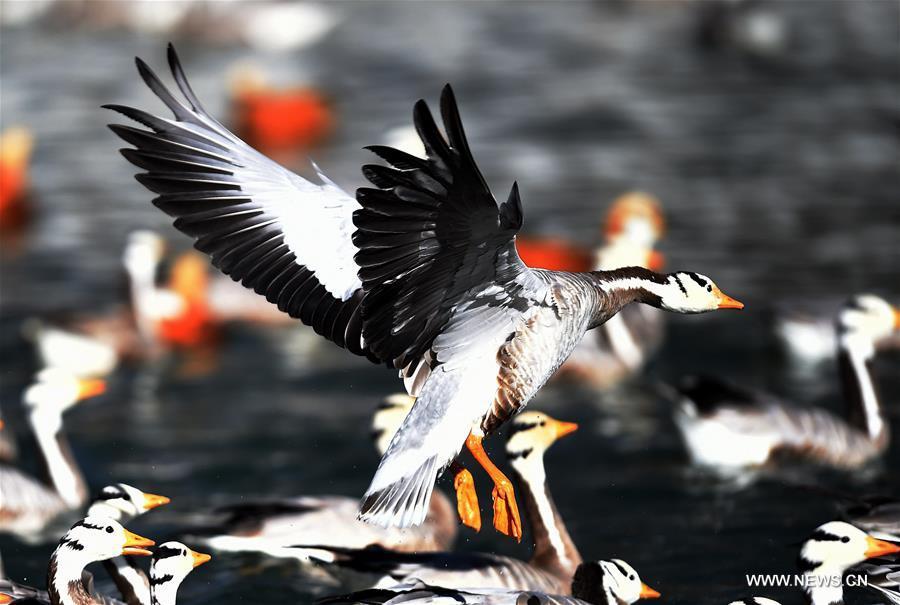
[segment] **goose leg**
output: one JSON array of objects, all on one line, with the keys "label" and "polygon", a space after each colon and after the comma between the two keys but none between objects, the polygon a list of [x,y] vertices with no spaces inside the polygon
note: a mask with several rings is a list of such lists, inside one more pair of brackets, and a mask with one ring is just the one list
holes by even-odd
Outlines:
[{"label": "goose leg", "polygon": [[472,528],[477,532],[481,530],[481,522],[480,509],[472,475],[462,464],[455,460],[451,463],[450,470],[454,476],[453,483],[457,499],[457,511],[462,524]]},{"label": "goose leg", "polygon": [[494,517],[494,527],[500,532],[521,541],[522,533],[521,521],[513,487],[510,481],[493,463],[488,457],[482,445],[483,437],[470,433],[466,441],[466,446],[474,457],[494,481],[494,489],[492,493]]}]

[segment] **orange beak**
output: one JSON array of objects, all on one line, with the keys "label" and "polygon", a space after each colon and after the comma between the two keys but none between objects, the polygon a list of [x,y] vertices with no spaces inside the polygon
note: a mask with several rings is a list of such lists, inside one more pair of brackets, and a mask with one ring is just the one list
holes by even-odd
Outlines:
[{"label": "orange beak", "polygon": [[0,593],[0,605],[3,605],[8,604],[13,602],[13,597],[10,595],[4,593]]},{"label": "orange beak", "polygon": [[894,328],[900,330],[900,308],[895,308],[894,311]]},{"label": "orange beak", "polygon": [[106,382],[101,379],[78,379],[78,399],[79,401],[87,398],[99,395],[105,392],[106,388]]},{"label": "orange beak", "polygon": [[866,558],[872,558],[900,552],[900,546],[896,545],[892,543],[876,539],[868,535],[866,538],[868,548],[865,553]]},{"label": "orange beak", "polygon": [[579,425],[576,423],[556,421],[555,430],[556,428],[556,438],[560,438],[571,433],[575,431],[579,428]]},{"label": "orange beak", "polygon": [[140,536],[131,532],[126,529],[123,529],[126,539],[122,551],[122,555],[143,555],[147,556],[152,555],[152,552],[140,547],[156,545],[154,541]]},{"label": "orange beak", "polygon": [[144,509],[149,510],[170,503],[170,498],[164,496],[152,494],[144,493]]},{"label": "orange beak", "polygon": [[192,567],[195,568],[211,560],[211,556],[208,554],[200,553],[192,550],[190,551],[193,561]]},{"label": "orange beak", "polygon": [[717,288],[714,288],[713,292],[718,302],[718,309],[744,309],[744,304],[737,300],[725,294]]},{"label": "orange beak", "polygon": [[639,599],[652,599],[659,598],[662,594],[650,587],[646,584],[642,583],[641,586],[641,591],[639,594]]}]

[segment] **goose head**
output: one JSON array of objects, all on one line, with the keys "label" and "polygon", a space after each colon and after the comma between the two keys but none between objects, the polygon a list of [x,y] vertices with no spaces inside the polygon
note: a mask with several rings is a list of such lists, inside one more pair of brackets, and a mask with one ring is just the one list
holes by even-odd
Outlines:
[{"label": "goose head", "polygon": [[385,398],[379,405],[373,417],[372,426],[372,436],[379,454],[384,455],[390,442],[415,402],[415,398],[405,394],[394,394]]},{"label": "goose head", "polygon": [[165,243],[162,237],[150,230],[138,230],[129,234],[123,255],[123,263],[130,276],[155,276],[156,268],[164,257],[165,249]]},{"label": "goose head", "polygon": [[40,372],[36,377],[35,382],[26,389],[23,395],[23,401],[28,411],[32,423],[49,429],[58,430],[61,425],[61,420],[63,413],[82,400],[101,394],[105,391],[105,381],[98,379],[91,379],[79,378],[63,370],[49,368]]},{"label": "goose head", "polygon": [[544,413],[535,411],[528,411],[520,414],[511,421],[508,431],[508,437],[505,448],[510,463],[522,476],[527,478],[536,468],[543,469],[543,456],[550,446],[559,439],[575,431],[578,427],[577,423],[563,422],[555,419]]},{"label": "goose head", "polygon": [[900,329],[900,308],[894,307],[883,299],[874,295],[864,294],[853,297],[842,309],[838,317],[838,329],[846,337],[856,339],[862,339],[873,344]]},{"label": "goose head", "polygon": [[[877,539],[851,524],[840,521],[833,521],[819,526],[804,543],[798,558],[798,567],[805,576],[811,578],[841,578],[847,570],[867,559],[900,552],[900,546]],[[804,588],[813,605],[821,605],[843,602],[843,587],[837,582],[813,580],[807,583]]]},{"label": "goose head", "polygon": [[162,544],[155,549],[150,569],[150,582],[155,594],[168,593],[168,598],[157,600],[175,603],[175,593],[183,580],[197,567],[207,562],[211,559],[210,555],[193,551],[180,542],[171,541]]},{"label": "goose head", "polygon": [[607,213],[604,225],[604,232],[608,243],[621,239],[626,239],[634,244],[648,249],[653,247],[665,231],[665,222],[659,201],[652,195],[642,192],[631,192],[623,195],[615,200]]},{"label": "goose head", "polygon": [[626,562],[618,559],[582,563],[576,570],[572,583],[572,596],[596,605],[629,605],[641,599],[651,599],[661,597],[660,593],[642,582],[636,570]]},{"label": "goose head", "polygon": [[60,541],[54,553],[59,571],[68,577],[80,578],[82,567],[92,562],[105,560],[122,555],[152,555],[145,547],[154,545],[153,541],[128,531],[115,520],[99,515],[89,515],[73,525]]},{"label": "goose head", "polygon": [[657,306],[670,311],[689,314],[706,312],[721,309],[741,309],[745,306],[740,302],[722,292],[718,287],[709,277],[693,272],[677,272],[663,275],[659,283],[647,290],[659,300],[653,302]]},{"label": "goose head", "polygon": [[88,510],[88,515],[102,515],[116,520],[120,522],[127,522],[157,507],[169,503],[170,499],[164,496],[146,493],[132,486],[122,483],[118,483],[104,487],[96,497]]}]

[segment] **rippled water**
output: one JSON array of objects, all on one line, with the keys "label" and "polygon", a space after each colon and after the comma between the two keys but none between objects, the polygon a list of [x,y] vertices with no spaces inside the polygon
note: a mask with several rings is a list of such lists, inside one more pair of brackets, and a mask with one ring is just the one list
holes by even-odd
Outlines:
[{"label": "rippled water", "polygon": [[[893,445],[883,465],[849,477],[800,468],[745,485],[704,476],[688,467],[669,418],[669,407],[653,387],[688,372],[714,373],[790,396],[801,402],[838,407],[839,392],[834,371],[797,376],[776,353],[767,336],[767,313],[774,305],[832,307],[852,292],[869,289],[900,301],[900,186],[898,6],[895,2],[829,2],[766,3],[788,31],[786,48],[764,57],[729,42],[705,47],[697,42],[702,4],[668,2],[427,4],[341,3],[328,7],[340,21],[322,42],[290,56],[174,38],[195,88],[213,114],[224,115],[227,69],[235,60],[251,58],[283,82],[313,81],[333,98],[340,125],[333,140],[312,154],[333,179],[351,189],[361,183],[357,167],[370,159],[360,146],[382,141],[386,129],[407,124],[415,98],[436,99],[443,82],[454,83],[476,157],[499,196],[517,178],[525,205],[527,231],[593,242],[604,204],[624,189],[643,188],[661,195],[671,224],[664,249],[673,267],[699,269],[749,305],[745,312],[672,318],[667,345],[644,379],[606,394],[564,385],[548,386],[531,405],[583,425],[579,433],[555,446],[546,459],[553,494],[585,559],[618,556],[630,561],[672,603],[714,605],[746,594],[744,573],[792,571],[798,540],[833,514],[833,503],[788,485],[818,483],[859,493],[900,490],[900,449]],[[362,494],[377,462],[368,440],[368,417],[380,398],[398,387],[391,374],[316,341],[301,329],[236,328],[229,332],[213,373],[192,377],[178,359],[118,372],[108,395],[73,410],[66,419],[71,441],[92,487],[122,480],[174,498],[173,503],[134,524],[137,532],[162,537],[212,505],[258,495]],[[177,245],[186,244],[149,203],[104,126],[111,118],[101,103],[151,104],[130,59],[138,53],[162,71],[167,37],[53,24],[3,29],[0,57],[2,124],[25,123],[37,133],[33,178],[38,213],[23,241],[3,244],[0,303],[1,401],[10,426],[22,425],[17,399],[35,364],[18,331],[25,317],[108,306],[124,295],[119,255],[127,233],[137,227],[158,228]],[[221,603],[225,598],[253,603],[305,603],[327,589],[287,564],[261,568],[257,558],[220,556],[190,577],[181,590],[184,603]],[[10,576],[41,585],[51,545],[31,546],[0,536],[0,547]],[[896,354],[876,363],[879,387],[896,422],[900,380]],[[527,551],[486,530],[480,535],[463,534],[459,545],[527,556]],[[800,603],[797,594],[767,591],[787,603]]]}]

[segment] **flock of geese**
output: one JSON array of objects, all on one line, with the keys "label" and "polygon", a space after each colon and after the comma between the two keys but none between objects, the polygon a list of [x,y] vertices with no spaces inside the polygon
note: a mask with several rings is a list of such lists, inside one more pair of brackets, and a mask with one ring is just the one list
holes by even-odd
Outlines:
[{"label": "flock of geese", "polygon": [[[453,90],[445,86],[440,104],[443,132],[423,100],[415,105],[414,124],[423,149],[419,155],[380,145],[368,148],[386,163],[362,167],[370,185],[348,195],[314,166],[319,182],[303,179],[253,150],[203,109],[170,45],[167,58],[180,97],[167,88],[142,60],[136,60],[141,78],[174,115],[170,119],[116,104],[107,107],[139,124],[110,126],[129,145],[121,154],[142,171],[136,179],[157,195],[153,200],[220,270],[345,350],[398,372],[407,392],[387,397],[375,412],[371,432],[382,460],[363,499],[329,495],[243,501],[211,511],[205,523],[182,531],[183,540],[217,552],[250,552],[297,561],[369,588],[323,600],[327,603],[537,605],[620,605],[661,596],[623,559],[584,561],[552,498],[544,457],[550,447],[579,427],[523,407],[550,378],[583,380],[604,388],[639,372],[662,342],[664,311],[689,314],[744,307],[707,277],[695,272],[660,273],[664,260],[655,248],[666,228],[658,202],[644,193],[618,199],[608,216],[603,247],[591,253],[516,237],[523,223],[523,206],[516,184],[498,205],[470,153]],[[200,347],[214,338],[216,324],[235,319],[269,321],[256,303],[240,303],[238,312],[216,308],[217,300],[241,299],[210,294],[212,279],[194,255],[176,264],[171,282],[159,286],[155,278],[165,252],[159,235],[141,231],[130,236],[123,259],[131,287],[128,307],[61,326],[34,323],[26,328],[44,367],[23,394],[26,417],[47,473],[38,479],[15,468],[16,447],[0,420],[0,531],[36,542],[63,535],[48,564],[46,591],[0,579],[0,602],[81,605],[122,602],[132,605],[175,603],[178,587],[191,570],[211,559],[175,541],[157,545],[122,526],[170,500],[124,484],[107,485],[93,501],[65,436],[63,416],[75,404],[104,393],[104,378],[124,359],[148,359],[167,347]],[[835,324],[836,362],[848,410],[845,416],[794,404],[711,377],[689,377],[671,391],[675,422],[695,463],[725,471],[775,464],[785,456],[845,470],[858,468],[885,454],[890,434],[870,367],[876,352],[900,333],[900,310],[874,295],[859,295],[842,307]],[[803,589],[812,605],[842,604],[843,586],[828,580],[853,570],[867,575],[869,588],[884,602],[900,603],[900,502],[889,498],[864,502],[811,532],[798,554]],[[473,472],[457,457],[464,446],[492,481],[492,524],[497,531],[520,541],[527,522],[534,545],[529,561],[490,553],[452,551],[460,523],[480,531],[482,521]],[[481,442],[504,425],[509,476],[488,457]],[[100,561],[121,595],[99,595],[87,566]],[[456,503],[433,487],[449,469]],[[757,596],[731,604],[778,605],[767,597]],[[147,572],[136,558],[151,557]]]}]

